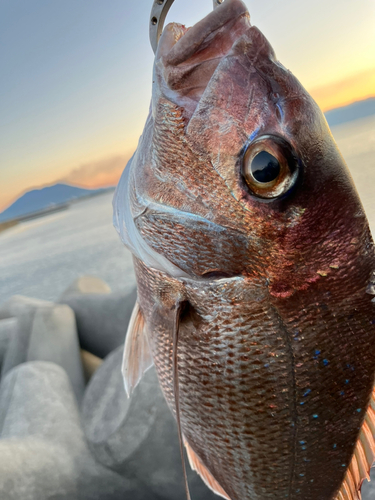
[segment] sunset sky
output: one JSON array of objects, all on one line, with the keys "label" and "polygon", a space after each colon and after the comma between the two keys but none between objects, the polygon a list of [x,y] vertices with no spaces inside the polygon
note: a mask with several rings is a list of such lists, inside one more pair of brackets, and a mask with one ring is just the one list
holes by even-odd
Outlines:
[{"label": "sunset sky", "polygon": [[[135,148],[146,118],[150,98],[153,55],[148,38],[148,24],[152,0],[1,0],[0,5],[0,211],[26,190],[59,181],[90,187],[115,184],[129,157]],[[375,95],[375,0],[266,0],[244,0],[249,7],[252,22],[262,30],[273,46],[281,62],[295,74],[323,108],[327,110]],[[207,14],[212,7],[212,0],[175,0],[167,20],[191,25]]]}]

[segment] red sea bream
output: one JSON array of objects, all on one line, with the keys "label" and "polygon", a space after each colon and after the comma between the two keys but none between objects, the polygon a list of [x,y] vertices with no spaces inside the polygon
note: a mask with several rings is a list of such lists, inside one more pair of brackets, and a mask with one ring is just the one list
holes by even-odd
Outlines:
[{"label": "red sea bream", "polygon": [[145,370],[154,362],[164,395],[179,424],[191,464],[215,492],[232,500],[358,500],[360,487],[375,457],[375,407],[373,392],[375,369],[375,254],[367,221],[351,178],[320,109],[298,80],[280,63],[265,36],[251,24],[248,10],[240,0],[228,0],[190,29],[174,23],[164,29],[155,58],[151,109],[138,148],[121,178],[114,200],[114,223],[123,241],[133,254],[138,286],[138,302],[126,339],[124,374],[129,394]]}]

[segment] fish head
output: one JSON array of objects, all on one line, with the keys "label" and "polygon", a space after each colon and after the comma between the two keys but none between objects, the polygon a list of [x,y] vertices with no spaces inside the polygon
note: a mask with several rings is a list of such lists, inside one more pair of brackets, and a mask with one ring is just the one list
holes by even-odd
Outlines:
[{"label": "fish head", "polygon": [[[367,221],[351,178],[321,110],[293,74],[280,63],[265,36],[251,24],[246,6],[239,0],[227,0],[190,29],[175,23],[166,26],[159,43],[154,63],[152,101],[147,122],[134,157],[124,171],[115,196],[115,224],[123,240],[135,256],[140,307],[144,313],[151,349],[166,398],[173,409],[175,380],[171,367],[171,332],[179,324],[179,344],[173,350],[180,377],[181,420],[182,432],[210,472],[231,498],[333,500],[344,480],[371,395],[375,371],[374,308],[366,289],[371,280],[375,257]],[[356,464],[355,490],[361,483],[366,466]],[[182,299],[186,307],[178,319],[176,304]],[[206,426],[207,407],[213,423]]]},{"label": "fish head", "polygon": [[[178,277],[205,279],[241,275],[256,280],[276,296],[287,297],[341,268],[349,267],[362,258],[371,242],[367,222],[349,173],[320,109],[296,78],[277,59],[272,47],[259,29],[251,25],[248,10],[241,0],[228,0],[190,29],[173,22],[164,29],[155,58],[152,101],[149,119],[136,154],[129,197],[134,228],[143,250],[137,254],[146,264]],[[130,239],[125,237],[129,247],[136,253]]]}]

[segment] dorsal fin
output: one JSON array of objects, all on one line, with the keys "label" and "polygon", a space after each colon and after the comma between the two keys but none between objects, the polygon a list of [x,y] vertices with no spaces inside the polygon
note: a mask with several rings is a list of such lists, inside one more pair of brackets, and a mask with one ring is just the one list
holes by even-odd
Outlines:
[{"label": "dorsal fin", "polygon": [[343,482],[335,500],[361,500],[361,495],[360,491],[362,484],[365,479],[370,480],[370,469],[375,459],[375,389],[373,389],[372,395],[370,401],[354,452]]},{"label": "dorsal fin", "polygon": [[122,368],[122,371],[126,393],[130,397],[133,391],[138,384],[142,376],[153,364],[152,357],[148,343],[146,326],[143,314],[136,301],[130,320],[126,336]]},{"label": "dorsal fin", "polygon": [[190,446],[188,442],[184,438],[184,443],[189,461],[191,468],[199,474],[205,484],[216,494],[228,500],[232,500],[230,498],[208,470],[203,464],[199,458]]}]

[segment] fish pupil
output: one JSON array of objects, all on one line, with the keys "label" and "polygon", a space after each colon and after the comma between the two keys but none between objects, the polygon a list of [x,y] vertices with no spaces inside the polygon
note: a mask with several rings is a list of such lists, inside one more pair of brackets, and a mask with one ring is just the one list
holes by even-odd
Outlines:
[{"label": "fish pupil", "polygon": [[255,180],[261,183],[268,183],[274,181],[279,175],[281,170],[280,165],[278,161],[274,156],[269,153],[265,151],[260,151],[253,159],[251,163],[251,173]]}]

